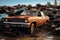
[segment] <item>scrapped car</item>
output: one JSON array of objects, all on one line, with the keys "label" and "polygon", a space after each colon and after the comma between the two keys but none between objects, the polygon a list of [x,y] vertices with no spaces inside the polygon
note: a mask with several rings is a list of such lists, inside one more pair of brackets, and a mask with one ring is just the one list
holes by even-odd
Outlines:
[{"label": "scrapped car", "polygon": [[4,18],[8,16],[8,14],[1,11],[3,10],[0,10],[0,11],[0,25],[2,22],[2,18]]},{"label": "scrapped car", "polygon": [[49,22],[49,17],[44,14],[44,12],[40,11],[35,11],[25,10],[21,10],[15,13],[16,14],[20,13],[19,14],[19,15],[12,16],[8,16],[8,17],[2,19],[4,24],[6,28],[11,28],[16,27],[20,28],[18,27],[25,27],[30,28],[30,33],[33,34],[35,30],[36,27],[41,27],[39,26],[44,25],[48,20]]},{"label": "scrapped car", "polygon": [[52,34],[55,33],[55,35],[59,35],[60,33],[60,11],[55,14],[56,18],[54,19],[52,23],[53,23],[52,27],[56,27],[55,28]]},{"label": "scrapped car", "polygon": [[[57,12],[55,15],[55,20],[54,18],[53,23],[55,27],[55,28],[59,28],[60,26],[60,12]],[[52,24],[52,26],[53,26],[53,25]]]}]

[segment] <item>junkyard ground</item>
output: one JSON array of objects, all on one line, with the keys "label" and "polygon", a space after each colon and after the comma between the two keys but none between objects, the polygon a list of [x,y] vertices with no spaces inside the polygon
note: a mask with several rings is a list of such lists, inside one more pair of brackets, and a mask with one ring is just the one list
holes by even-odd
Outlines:
[{"label": "junkyard ground", "polygon": [[[20,34],[21,35],[15,36],[11,36],[4,34],[0,34],[0,40],[60,40],[60,36],[52,35],[51,32],[48,32],[40,31],[40,29],[37,29],[36,33],[34,34],[36,35],[30,35],[28,31],[26,29],[25,27],[25,29],[21,29]],[[52,33],[54,33],[53,31]]]}]

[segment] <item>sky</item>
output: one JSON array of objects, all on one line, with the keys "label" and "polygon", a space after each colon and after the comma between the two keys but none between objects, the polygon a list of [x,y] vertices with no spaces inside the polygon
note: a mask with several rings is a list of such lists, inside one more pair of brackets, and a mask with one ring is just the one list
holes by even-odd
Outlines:
[{"label": "sky", "polygon": [[[21,4],[25,5],[23,4],[28,5],[30,4],[34,6],[39,3],[43,5],[47,4],[47,2],[51,2],[49,3],[54,4],[54,0],[0,0],[0,6],[7,5],[8,6],[12,6],[20,4],[23,5]],[[57,0],[58,6],[60,1],[60,0]]]}]

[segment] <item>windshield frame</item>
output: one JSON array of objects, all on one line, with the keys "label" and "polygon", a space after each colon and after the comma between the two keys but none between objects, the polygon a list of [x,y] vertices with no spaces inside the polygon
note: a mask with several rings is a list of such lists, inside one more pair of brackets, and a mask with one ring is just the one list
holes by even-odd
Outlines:
[{"label": "windshield frame", "polygon": [[[28,16],[37,16],[37,14],[36,11],[23,11],[20,15],[22,15],[23,14],[24,16],[27,16],[28,15]],[[26,13],[26,14],[25,13]],[[35,14],[34,13],[35,13]],[[25,14],[25,15],[24,14]],[[33,15],[34,14],[34,15]]]}]

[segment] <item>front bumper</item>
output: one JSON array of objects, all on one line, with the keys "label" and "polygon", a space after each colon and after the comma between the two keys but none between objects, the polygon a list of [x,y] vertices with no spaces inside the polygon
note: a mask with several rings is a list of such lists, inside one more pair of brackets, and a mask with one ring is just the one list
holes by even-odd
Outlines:
[{"label": "front bumper", "polygon": [[30,27],[30,23],[26,23],[16,22],[2,22],[5,24],[16,27]]}]

